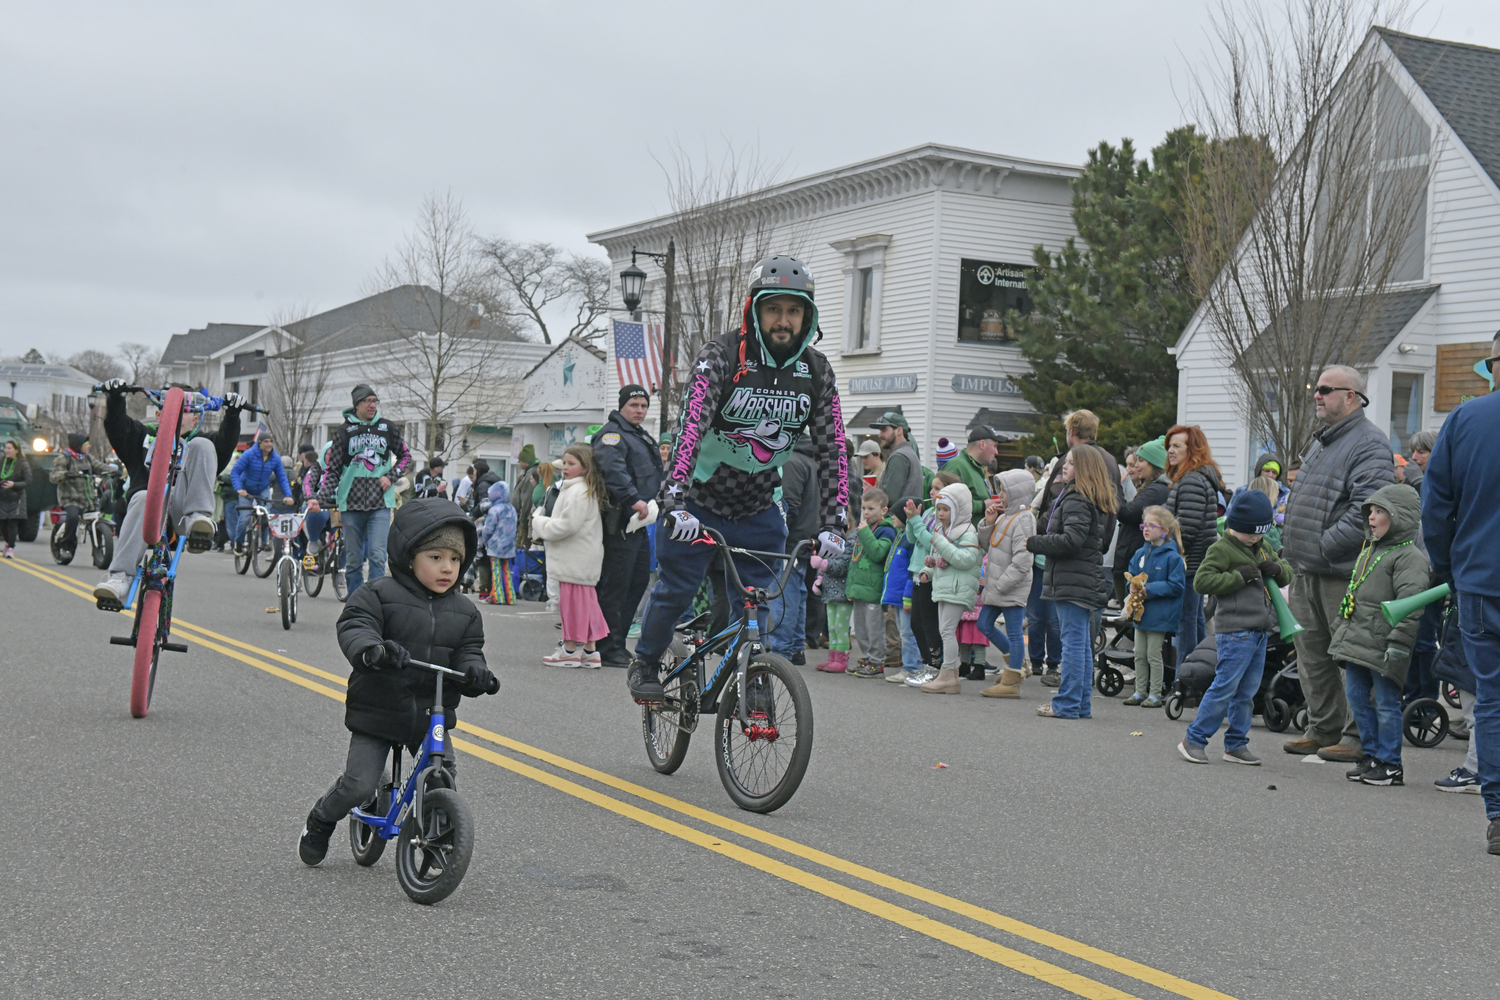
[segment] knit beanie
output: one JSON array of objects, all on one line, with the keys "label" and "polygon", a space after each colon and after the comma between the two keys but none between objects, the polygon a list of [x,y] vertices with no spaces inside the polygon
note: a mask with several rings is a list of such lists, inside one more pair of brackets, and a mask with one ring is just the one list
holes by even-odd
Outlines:
[{"label": "knit beanie", "polygon": [[1165,435],[1144,443],[1138,447],[1136,453],[1137,458],[1146,462],[1159,469],[1166,469],[1167,459]]},{"label": "knit beanie", "polygon": [[939,467],[957,457],[959,450],[958,445],[944,437],[938,439],[935,455]]},{"label": "knit beanie", "polygon": [[76,432],[68,434],[68,445],[69,449],[75,452],[80,452],[88,439],[86,434]]},{"label": "knit beanie", "polygon": [[528,467],[536,462],[536,454],[534,445],[530,444],[525,444],[521,450],[519,455],[518,460],[522,466]]},{"label": "knit beanie", "polygon": [[461,528],[450,523],[441,525],[423,537],[413,548],[413,554],[439,549],[445,549],[459,553],[461,557],[466,553],[466,547],[464,533]]},{"label": "knit beanie", "polygon": [[644,398],[649,402],[650,394],[646,388],[637,384],[628,384],[621,388],[618,395],[618,402],[617,407],[622,408],[630,399],[639,397]]},{"label": "knit beanie", "polygon": [[1230,530],[1259,535],[1266,534],[1274,525],[1274,513],[1270,499],[1258,490],[1250,489],[1237,492],[1232,498],[1225,515],[1225,527]]},{"label": "knit beanie", "polygon": [[363,383],[359,383],[352,391],[352,405],[358,405],[363,399],[376,394],[374,389],[369,384]]}]

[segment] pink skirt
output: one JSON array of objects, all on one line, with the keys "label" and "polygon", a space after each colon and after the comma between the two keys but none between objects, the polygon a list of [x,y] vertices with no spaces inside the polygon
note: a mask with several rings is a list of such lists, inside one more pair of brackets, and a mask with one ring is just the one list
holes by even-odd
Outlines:
[{"label": "pink skirt", "polygon": [[568,642],[589,643],[605,637],[609,634],[609,627],[599,607],[595,586],[561,582],[559,600],[563,639]]}]

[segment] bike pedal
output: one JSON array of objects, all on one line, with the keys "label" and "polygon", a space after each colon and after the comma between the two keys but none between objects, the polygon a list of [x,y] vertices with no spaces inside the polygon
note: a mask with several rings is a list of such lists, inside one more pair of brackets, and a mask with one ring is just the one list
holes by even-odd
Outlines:
[{"label": "bike pedal", "polygon": [[655,700],[645,699],[633,696],[633,701],[638,705],[646,707],[654,707],[659,708],[665,705],[665,700]]},{"label": "bike pedal", "polygon": [[[115,612],[119,612],[123,610],[123,604],[116,599],[96,598],[96,606],[100,611]],[[134,644],[128,642],[125,644]]]}]

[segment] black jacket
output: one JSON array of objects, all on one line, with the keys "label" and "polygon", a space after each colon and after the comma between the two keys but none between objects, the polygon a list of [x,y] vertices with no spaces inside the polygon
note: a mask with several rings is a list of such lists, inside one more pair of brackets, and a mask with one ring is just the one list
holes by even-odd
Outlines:
[{"label": "black jacket", "polygon": [[1165,505],[1179,520],[1184,550],[1183,555],[1189,579],[1195,574],[1207,550],[1218,539],[1218,491],[1222,488],[1209,467],[1202,467],[1186,474],[1170,488]]},{"label": "black jacket", "polygon": [[436,674],[414,666],[401,670],[366,666],[365,653],[388,638],[404,646],[413,658],[463,671],[475,670],[479,683],[471,687],[453,678],[445,678],[443,697],[447,727],[452,729],[461,695],[478,696],[491,675],[485,664],[483,625],[478,608],[455,587],[439,596],[422,587],[411,571],[414,544],[442,524],[456,524],[464,534],[465,554],[459,577],[473,559],[477,548],[477,529],[455,504],[441,497],[409,501],[395,512],[388,539],[388,575],[372,580],[351,593],[336,626],[340,647],[353,668],[346,697],[346,727],[350,730],[409,745],[420,742],[428,728],[427,714],[434,701]]},{"label": "black jacket", "polygon": [[781,467],[782,497],[785,507],[787,527],[786,552],[790,553],[800,541],[816,538],[820,527],[819,485],[817,477],[817,456],[810,436],[804,434],[794,447],[793,453]]},{"label": "black jacket", "polygon": [[630,424],[616,409],[592,438],[593,453],[603,475],[610,501],[610,510],[606,512],[606,531],[621,532],[629,521],[634,503],[654,500],[661,487],[663,469],[657,444],[643,426]]},{"label": "black jacket", "polygon": [[[130,487],[127,499],[148,486],[148,466],[145,462],[147,427],[128,415],[124,392],[112,392],[107,395],[107,403],[103,425],[109,442],[129,476]],[[217,457],[217,468],[222,471],[234,457],[234,451],[240,436],[240,409],[224,407],[218,430],[209,436],[215,446]],[[185,414],[182,422],[187,423],[189,417]]]},{"label": "black jacket", "polygon": [[1121,506],[1116,517],[1119,525],[1112,570],[1116,578],[1127,571],[1131,559],[1145,542],[1141,528],[1144,510],[1150,506],[1165,506],[1168,498],[1169,485],[1165,477],[1159,477],[1139,489],[1135,497]]},{"label": "black jacket", "polygon": [[1109,595],[1109,584],[1102,563],[1102,556],[1113,528],[1113,518],[1098,508],[1069,484],[1058,499],[1044,530],[1026,540],[1028,550],[1045,556],[1043,599],[1066,602],[1092,609],[1104,607]]}]

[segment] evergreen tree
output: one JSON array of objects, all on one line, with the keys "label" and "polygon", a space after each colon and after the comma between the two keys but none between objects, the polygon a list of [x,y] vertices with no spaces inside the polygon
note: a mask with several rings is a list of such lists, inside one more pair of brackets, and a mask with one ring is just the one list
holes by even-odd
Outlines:
[{"label": "evergreen tree", "polygon": [[1177,369],[1168,353],[1196,308],[1186,244],[1185,186],[1196,182],[1195,154],[1201,141],[1190,126],[1171,132],[1147,160],[1137,159],[1130,139],[1115,147],[1105,141],[1091,151],[1082,175],[1073,182],[1072,215],[1083,246],[1071,238],[1055,256],[1038,246],[1033,257],[1040,270],[1027,280],[1035,311],[1029,316],[1009,318],[1033,371],[1017,379],[1025,397],[1038,411],[1035,435],[1024,445],[1044,456],[1066,446],[1061,420],[1066,411],[1087,407],[1101,418],[1100,444],[1122,459],[1124,449],[1163,434],[1176,420]]}]

